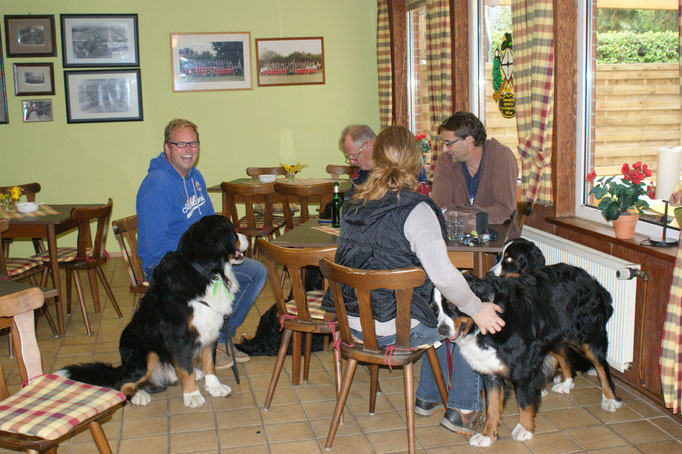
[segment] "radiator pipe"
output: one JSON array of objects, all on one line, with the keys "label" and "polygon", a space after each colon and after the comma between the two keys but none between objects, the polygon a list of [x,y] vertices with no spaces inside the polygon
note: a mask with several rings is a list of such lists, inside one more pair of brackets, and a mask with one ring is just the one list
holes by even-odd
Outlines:
[{"label": "radiator pipe", "polygon": [[638,374],[639,381],[641,385],[645,390],[649,391],[649,388],[646,382],[643,378],[643,354],[644,338],[647,303],[648,273],[643,271],[631,268],[627,268],[635,273],[632,277],[638,277],[642,279],[644,283],[643,298],[642,311],[640,321],[639,355]]}]

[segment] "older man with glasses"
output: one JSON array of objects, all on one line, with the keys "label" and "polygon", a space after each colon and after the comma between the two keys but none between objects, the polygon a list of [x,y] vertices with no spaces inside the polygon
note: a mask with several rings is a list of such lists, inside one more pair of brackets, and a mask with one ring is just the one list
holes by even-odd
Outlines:
[{"label": "older man with glasses", "polygon": [[[164,131],[164,151],[150,161],[149,171],[138,190],[136,208],[138,219],[138,246],[137,253],[142,262],[143,269],[146,279],[151,280],[154,269],[167,252],[176,250],[181,237],[189,227],[203,217],[215,214],[203,177],[195,165],[199,155],[200,146],[198,128],[193,122],[183,119],[174,119],[169,122]],[[240,286],[233,303],[233,312],[230,324],[230,333],[220,332],[219,343],[223,344],[225,336],[234,337],[237,328],[241,325],[263,286],[266,278],[266,269],[260,262],[246,258],[242,264],[233,266],[233,271]],[[225,351],[219,348],[215,364],[218,369],[231,367],[234,361]],[[235,356],[236,362],[244,362],[250,359],[247,354],[236,351]]]}]

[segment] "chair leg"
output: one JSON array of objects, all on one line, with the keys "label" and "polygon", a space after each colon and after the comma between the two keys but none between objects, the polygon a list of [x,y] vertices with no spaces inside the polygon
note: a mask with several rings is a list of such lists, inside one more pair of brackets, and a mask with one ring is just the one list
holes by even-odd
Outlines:
[{"label": "chair leg", "polygon": [[96,421],[92,421],[92,422],[88,424],[91,434],[100,454],[111,454],[112,452],[105,434],[100,424]]},{"label": "chair leg", "polygon": [[66,289],[66,311],[67,315],[71,315],[71,311],[72,281],[72,273],[76,273],[76,271],[66,270],[66,281],[65,285]]},{"label": "chair leg", "polygon": [[409,363],[404,366],[403,374],[404,382],[404,393],[406,409],[407,434],[408,440],[408,452],[412,454],[415,452],[415,420],[414,409],[415,401],[414,394],[413,371],[413,363]]},{"label": "chair leg", "polygon": [[232,339],[229,335],[230,331],[229,324],[229,317],[224,317],[223,330],[225,334],[225,346],[226,352],[228,352],[233,360],[232,368],[235,378],[237,384],[240,384],[240,380],[239,375],[235,353],[235,348]]},{"label": "chair leg", "polygon": [[293,332],[292,357],[292,382],[293,386],[298,386],[300,383],[300,376],[301,356],[302,332]]},{"label": "chair leg", "polygon": [[285,328],[273,371],[264,406],[265,411],[269,409],[272,401],[279,377],[281,373],[286,355],[292,336],[292,330]]},{"label": "chair leg", "polygon": [[55,324],[48,307],[47,302],[46,300],[41,308],[41,309],[52,331],[54,336],[58,336],[58,331]]},{"label": "chair leg", "polygon": [[91,335],[91,331],[88,317],[84,299],[83,292],[79,276],[78,271],[74,270],[69,270],[68,274],[73,272],[73,278],[75,282],[76,289],[79,302],[83,316],[88,337]]},{"label": "chair leg", "polygon": [[369,414],[372,415],[375,413],[375,409],[377,390],[379,371],[379,366],[375,364],[372,364],[368,366],[370,373],[370,384],[369,407]]},{"label": "chair leg", "polygon": [[448,391],[445,382],[444,382],[442,373],[435,348],[432,346],[426,350],[427,357],[434,375],[435,380],[445,409],[447,407]]},{"label": "chair leg", "polygon": [[123,316],[119,306],[115,298],[108,282],[106,279],[101,267],[97,267],[96,269],[97,275],[98,275],[107,295],[112,303],[113,306],[119,318],[122,318]]},{"label": "chair leg", "polygon": [[94,269],[88,269],[88,278],[94,305],[95,313],[101,313],[101,308],[99,294],[97,286],[97,278]]},{"label": "chair leg", "polygon": [[310,362],[311,358],[312,340],[312,333],[308,331],[305,335],[304,361],[304,365],[303,378],[306,383],[309,381]]},{"label": "chair leg", "polygon": [[346,402],[352,382],[357,366],[357,360],[349,358],[344,375],[340,393],[337,397],[337,401],[330,426],[328,435],[325,446],[326,449],[331,449],[334,439]]}]

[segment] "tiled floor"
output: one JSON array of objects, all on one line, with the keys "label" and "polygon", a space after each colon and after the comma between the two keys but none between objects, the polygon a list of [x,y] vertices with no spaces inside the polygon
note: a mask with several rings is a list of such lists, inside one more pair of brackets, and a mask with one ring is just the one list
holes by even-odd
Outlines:
[{"label": "tiled floor", "polygon": [[[262,408],[274,361],[272,357],[254,357],[250,362],[239,365],[241,384],[237,386],[231,368],[218,372],[220,378],[232,387],[233,394],[225,398],[212,398],[203,392],[208,402],[198,410],[183,407],[179,387],[154,395],[148,407],[125,406],[103,425],[113,451],[120,454],[191,453],[303,453],[324,452],[324,445],[335,401],[330,353],[314,353],[309,383],[293,388],[290,379],[290,359],[286,364],[270,411],[264,412]],[[507,400],[501,428],[501,437],[492,448],[471,448],[464,436],[451,433],[438,425],[442,412],[429,417],[416,417],[417,450],[430,453],[552,453],[597,452],[606,454],[625,453],[682,453],[682,426],[666,412],[654,406],[618,381],[617,390],[625,405],[613,414],[600,409],[600,391],[593,378],[580,376],[571,395],[548,394],[543,400],[536,422],[536,436],[528,442],[515,442],[510,437],[510,431],[518,422],[518,412],[514,398]],[[89,312],[94,335],[87,336],[78,308],[67,320],[67,333],[63,340],[52,337],[44,318],[39,319],[38,335],[45,371],[52,371],[68,364],[95,360],[119,363],[118,337],[134,309],[133,298],[128,292],[126,270],[122,259],[112,259],[105,269],[125,318],[118,320],[108,300],[101,315]],[[406,442],[401,370],[382,370],[380,374],[382,392],[377,399],[376,415],[368,415],[368,375],[365,369],[359,368],[349,397],[344,424],[339,430],[332,451],[356,454],[368,452],[400,452],[406,450]],[[239,332],[254,333],[260,313],[272,306],[272,295],[268,283]],[[85,431],[60,445],[59,452],[76,454],[97,452],[89,432]],[[15,390],[19,381],[15,361],[8,358],[7,335],[0,336],[0,361]]]}]

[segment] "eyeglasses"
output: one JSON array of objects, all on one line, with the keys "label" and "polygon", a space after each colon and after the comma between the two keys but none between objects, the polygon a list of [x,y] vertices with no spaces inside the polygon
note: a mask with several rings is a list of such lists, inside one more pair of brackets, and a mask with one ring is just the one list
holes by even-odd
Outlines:
[{"label": "eyeglasses", "polygon": [[346,157],[346,161],[348,162],[357,161],[358,158],[362,153],[367,142],[364,142],[360,148],[358,153],[354,155],[347,155]]},{"label": "eyeglasses", "polygon": [[450,141],[442,140],[443,145],[449,148],[456,143],[465,138],[463,137],[458,137],[457,139]]},{"label": "eyeglasses", "polygon": [[198,148],[199,146],[199,141],[184,142],[180,141],[182,142],[168,142],[171,144],[175,145],[177,148],[182,149],[186,148],[188,146],[192,148]]}]

